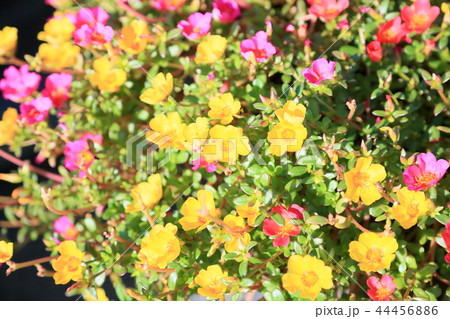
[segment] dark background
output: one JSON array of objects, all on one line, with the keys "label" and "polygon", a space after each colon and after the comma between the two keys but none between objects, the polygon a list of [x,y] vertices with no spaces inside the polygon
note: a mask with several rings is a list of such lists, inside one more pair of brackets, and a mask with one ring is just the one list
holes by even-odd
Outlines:
[{"label": "dark background", "polygon": [[[37,40],[37,33],[42,30],[47,19],[52,16],[54,9],[45,4],[44,0],[0,0],[0,30],[5,26],[17,27],[18,31],[18,46],[16,56],[22,59],[25,54],[35,55],[41,42]],[[0,300],[75,300],[77,297],[65,297],[65,291],[69,285],[55,285],[52,277],[40,278],[36,276],[36,267],[31,267],[22,269],[12,273],[8,278],[5,274],[7,267],[4,263],[0,269]],[[13,259],[16,263],[48,256],[44,245],[41,240],[28,243],[19,249],[15,243]],[[0,196],[10,196],[13,189],[20,186],[0,181]],[[17,168],[13,165],[0,157],[0,173],[6,173]],[[18,105],[10,101],[5,101],[0,93],[0,115],[9,107],[18,107]],[[34,160],[33,146],[23,150],[22,159]],[[8,238],[1,238],[14,242],[17,229],[8,229]],[[0,65],[0,79],[3,75],[3,71],[8,66]],[[51,269],[50,264],[44,264],[44,268]],[[3,211],[0,211],[0,219],[4,219]],[[51,170],[44,163],[42,167]],[[44,75],[40,84],[43,86],[44,80]],[[7,146],[3,146],[2,150],[8,150]]]}]

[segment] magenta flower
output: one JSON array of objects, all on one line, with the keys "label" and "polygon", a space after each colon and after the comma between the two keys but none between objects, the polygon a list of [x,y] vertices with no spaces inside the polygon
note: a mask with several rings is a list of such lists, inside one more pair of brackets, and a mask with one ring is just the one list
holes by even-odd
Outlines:
[{"label": "magenta flower", "polygon": [[266,32],[262,31],[258,31],[255,36],[250,39],[243,40],[240,45],[241,53],[244,58],[248,61],[250,60],[252,54],[253,54],[257,62],[262,62],[266,60],[276,53],[275,47],[269,42],[267,40],[268,37]]},{"label": "magenta flower", "polygon": [[68,170],[73,171],[80,170],[79,177],[84,177],[88,168],[91,166],[94,160],[94,156],[89,148],[88,139],[100,145],[102,144],[102,137],[103,136],[99,135],[86,134],[81,138],[72,142],[67,142],[65,147],[64,154],[66,157],[64,161],[64,165]]},{"label": "magenta flower", "polygon": [[338,29],[348,29],[349,27],[349,23],[347,19],[344,19],[339,22],[337,24]]},{"label": "magenta flower", "polygon": [[13,66],[8,67],[3,74],[4,78],[0,82],[0,89],[3,93],[3,97],[7,100],[10,100],[14,102],[22,102],[33,94],[37,89],[39,85],[41,78],[39,74],[33,72],[29,72],[29,65],[22,65],[19,70]]},{"label": "magenta flower", "polygon": [[215,0],[213,3],[213,12],[212,10],[213,17],[223,23],[231,23],[237,19],[241,14],[241,11],[237,3],[233,0]]},{"label": "magenta flower", "polygon": [[432,186],[438,183],[439,180],[443,177],[447,170],[449,166],[449,162],[443,159],[437,160],[434,154],[429,152],[419,154],[417,158],[417,165],[411,165],[405,170],[403,174],[404,182],[408,187],[409,190],[418,191]]},{"label": "magenta flower", "polygon": [[62,216],[56,220],[55,221],[53,227],[54,227],[54,231],[60,235],[64,240],[75,240],[78,234],[74,224],[72,222],[67,216]]},{"label": "magenta flower", "polygon": [[109,18],[108,14],[105,10],[100,7],[93,8],[81,8],[75,16],[74,24],[77,30],[84,25],[88,25],[90,27],[94,27],[98,23],[102,25],[106,24]]},{"label": "magenta flower", "polygon": [[67,73],[63,73],[59,74],[57,73],[53,73],[46,78],[45,85],[45,89],[41,92],[41,96],[50,98],[52,100],[53,104],[56,108],[61,108],[63,101],[68,101],[69,97],[68,98],[68,93],[70,89],[72,80],[72,76]]},{"label": "magenta flower", "polygon": [[193,164],[192,170],[195,171],[202,167],[205,167],[206,171],[209,172],[215,172],[217,168],[216,163],[217,165],[217,161],[213,162],[209,162],[202,156],[198,158],[193,160],[192,161],[192,166]]},{"label": "magenta flower", "polygon": [[185,0],[158,0],[151,2],[151,3],[155,9],[162,11],[173,11],[179,8],[184,4]]},{"label": "magenta flower", "polygon": [[185,20],[180,21],[177,25],[177,28],[181,30],[183,35],[190,40],[194,40],[204,36],[209,32],[211,26],[212,14],[208,13],[203,14],[199,12],[195,12],[189,16],[187,21]]},{"label": "magenta flower", "polygon": [[391,296],[398,286],[393,282],[393,277],[387,274],[386,274],[381,277],[381,280],[374,276],[369,277],[366,282],[369,288],[367,292],[370,298],[376,301],[389,301]]},{"label": "magenta flower", "polygon": [[93,45],[100,45],[111,42],[114,35],[114,30],[109,26],[98,24],[92,27],[85,24],[78,29],[73,32],[74,43],[82,47],[87,47]]},{"label": "magenta flower", "polygon": [[52,100],[46,97],[39,97],[26,102],[25,102],[20,105],[20,112],[19,119],[25,119],[27,124],[32,124],[36,123],[41,122],[47,118],[50,110],[52,106]]},{"label": "magenta flower", "polygon": [[349,0],[306,0],[311,6],[308,13],[322,18],[327,21],[334,19],[343,11],[349,6]]},{"label": "magenta flower", "polygon": [[448,252],[445,257],[445,261],[448,263],[450,263],[450,222],[447,222],[445,225],[446,229],[442,232],[441,236],[444,241],[446,248],[446,249]]},{"label": "magenta flower", "polygon": [[336,62],[331,61],[329,62],[324,58],[320,58],[312,62],[312,69],[306,68],[302,71],[302,75],[311,83],[316,85],[325,80],[331,79],[333,78]]}]

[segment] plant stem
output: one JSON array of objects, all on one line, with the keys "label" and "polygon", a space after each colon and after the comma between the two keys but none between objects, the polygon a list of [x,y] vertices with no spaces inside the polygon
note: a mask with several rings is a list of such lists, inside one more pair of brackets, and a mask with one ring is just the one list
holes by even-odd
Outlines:
[{"label": "plant stem", "polygon": [[256,273],[268,263],[272,261],[282,254],[283,252],[284,251],[280,251],[268,259],[264,261],[264,262],[256,267],[248,276],[248,278],[252,278]]},{"label": "plant stem", "polygon": [[50,202],[50,195],[51,189],[49,189],[46,192],[43,186],[41,189],[41,196],[45,206],[49,210],[54,213],[58,215],[67,215],[71,214],[80,215],[94,210],[98,207],[96,206],[90,206],[88,207],[69,210],[60,210],[53,207]]},{"label": "plant stem", "polygon": [[[29,164],[29,167],[30,171],[34,172],[46,178],[54,181],[61,184],[64,180],[64,179],[61,175],[49,172],[42,169]],[[16,157],[1,149],[0,150],[0,157],[1,157],[10,162],[20,167],[23,167],[26,163],[26,162]]]},{"label": "plant stem", "polygon": [[20,263],[16,263],[12,261],[8,261],[7,264],[9,268],[6,272],[7,275],[14,271],[24,268],[47,262],[48,262],[59,257],[60,256],[47,256],[49,257],[45,257],[25,262]]}]

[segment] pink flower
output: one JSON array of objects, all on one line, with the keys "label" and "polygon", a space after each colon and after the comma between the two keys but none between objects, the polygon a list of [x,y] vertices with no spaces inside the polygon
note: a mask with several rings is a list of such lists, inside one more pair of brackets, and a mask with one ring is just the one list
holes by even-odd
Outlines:
[{"label": "pink flower", "polygon": [[184,4],[185,0],[158,0],[151,2],[151,3],[155,9],[162,11],[174,11],[179,8]]},{"label": "pink flower", "polygon": [[65,147],[64,154],[66,157],[64,161],[64,165],[68,170],[73,171],[80,170],[79,177],[84,177],[87,170],[92,164],[94,160],[94,156],[89,148],[88,139],[100,145],[102,144],[102,137],[103,136],[99,135],[86,134],[81,138],[72,142],[67,142]]},{"label": "pink flower", "polygon": [[296,204],[292,204],[288,209],[282,205],[279,205],[272,208],[272,212],[275,212],[283,216],[284,218],[297,219],[303,220],[304,216],[303,214],[304,210],[303,208]]},{"label": "pink flower", "polygon": [[214,81],[215,77],[214,73],[211,73],[207,75],[208,80],[212,81],[213,79]]},{"label": "pink flower", "polygon": [[114,35],[114,30],[110,26],[106,26],[101,24],[97,24],[92,27],[85,24],[73,32],[74,43],[82,47],[87,47],[91,45],[100,45],[111,42]]},{"label": "pink flower", "polygon": [[74,26],[75,24],[76,29],[80,29],[83,25],[87,25],[90,27],[94,27],[98,23],[102,25],[106,24],[109,18],[108,14],[105,10],[100,7],[96,7],[94,8],[83,8],[79,10],[75,17]]},{"label": "pink flower", "polygon": [[32,124],[36,123],[41,122],[47,118],[50,110],[52,106],[52,100],[46,97],[39,97],[23,103],[20,106],[20,112],[19,119],[25,119],[27,124]]},{"label": "pink flower", "polygon": [[344,19],[342,20],[338,23],[337,24],[338,29],[348,29],[349,27],[349,23],[347,19]]},{"label": "pink flower", "polygon": [[33,94],[37,89],[39,85],[41,78],[39,74],[33,72],[29,72],[29,65],[22,65],[19,70],[13,66],[8,67],[3,74],[4,78],[0,82],[0,89],[3,93],[3,97],[7,100],[10,100],[14,102],[22,102]]},{"label": "pink flower", "polygon": [[56,108],[60,108],[63,102],[69,100],[68,93],[70,89],[72,80],[72,76],[67,73],[63,73],[59,74],[57,73],[53,73],[46,78],[45,85],[45,89],[41,92],[41,96],[50,98],[52,100],[53,104]]},{"label": "pink flower", "polygon": [[431,25],[440,13],[439,7],[435,6],[431,6],[429,0],[417,0],[410,6],[406,6],[401,9],[401,18],[404,22],[404,26],[407,32],[411,32],[415,31],[418,35],[419,34],[429,29]]},{"label": "pink flower", "polygon": [[192,170],[197,171],[199,168],[204,167],[205,167],[206,171],[209,172],[215,172],[217,168],[216,163],[217,165],[217,161],[213,162],[208,162],[202,155],[201,157],[196,159],[192,160],[192,166],[193,164]]},{"label": "pink flower", "polygon": [[306,39],[304,44],[306,48],[307,47],[310,47],[312,42],[310,39]]},{"label": "pink flower", "polygon": [[[447,222],[445,226],[446,228],[447,229],[443,231],[441,235],[444,242],[446,246],[446,250],[449,251],[450,251],[450,222]],[[450,263],[450,252],[448,252],[445,257],[445,261],[448,263]]]},{"label": "pink flower", "polygon": [[233,0],[214,0],[213,5],[213,12],[212,10],[213,17],[223,23],[230,23],[234,21],[241,15],[241,11],[237,3]]},{"label": "pink flower", "polygon": [[211,26],[212,14],[208,13],[203,14],[199,12],[195,12],[189,16],[187,21],[183,20],[178,23],[177,28],[183,31],[183,35],[190,40],[194,40],[204,36],[209,32]]},{"label": "pink flower", "polygon": [[297,236],[300,232],[300,228],[291,221],[293,219],[303,219],[303,208],[296,204],[292,204],[287,210],[283,205],[275,206],[272,211],[279,214],[283,217],[284,221],[284,225],[281,225],[271,218],[265,219],[263,223],[263,231],[266,236],[276,236],[273,242],[273,247],[283,247],[287,246],[290,242],[290,236]]},{"label": "pink flower", "polygon": [[333,78],[336,62],[331,61],[329,62],[324,58],[320,58],[312,62],[312,69],[306,68],[302,71],[302,75],[312,84],[318,84],[323,81]]},{"label": "pink flower", "polygon": [[439,180],[443,177],[447,170],[449,166],[449,162],[443,159],[437,160],[434,154],[429,152],[419,154],[417,158],[417,165],[412,165],[407,168],[403,173],[404,183],[408,186],[408,190],[419,191],[437,184]]},{"label": "pink flower", "polygon": [[292,24],[290,24],[286,27],[285,31],[288,32],[295,32],[296,29],[295,28]]},{"label": "pink flower", "polygon": [[306,0],[311,6],[308,13],[322,18],[327,21],[334,19],[343,11],[349,6],[349,0]]},{"label": "pink flower", "polygon": [[393,277],[387,274],[386,274],[381,277],[381,280],[374,276],[369,277],[366,282],[369,288],[367,292],[370,298],[376,301],[389,301],[392,294],[396,289],[397,285],[393,281]]},{"label": "pink flower", "polygon": [[396,17],[386,22],[380,26],[376,35],[377,41],[388,44],[396,44],[400,42],[405,36],[405,30],[400,17]]},{"label": "pink flower", "polygon": [[262,62],[266,60],[276,53],[276,49],[271,43],[267,41],[268,36],[267,36],[266,32],[262,31],[258,31],[255,36],[250,39],[243,40],[240,45],[241,53],[244,58],[249,61],[252,54],[253,54],[257,62]]},{"label": "pink flower", "polygon": [[56,220],[53,225],[55,232],[59,234],[65,240],[75,240],[78,234],[74,224],[72,222],[67,216],[62,216]]}]

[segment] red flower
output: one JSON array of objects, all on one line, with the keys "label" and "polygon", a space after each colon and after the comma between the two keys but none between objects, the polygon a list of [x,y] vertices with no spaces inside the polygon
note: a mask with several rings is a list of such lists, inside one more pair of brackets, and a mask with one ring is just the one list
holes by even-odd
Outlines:
[{"label": "red flower", "polygon": [[390,297],[395,290],[397,286],[393,281],[393,277],[387,274],[382,276],[381,280],[374,276],[369,277],[366,282],[369,288],[367,292],[370,297],[371,298],[376,301],[389,301]]},{"label": "red flower", "polygon": [[[446,228],[446,229],[441,235],[445,243],[447,251],[450,251],[450,222],[447,222],[445,226]],[[445,261],[448,263],[450,263],[450,252],[448,252],[445,257]]]},{"label": "red flower", "polygon": [[373,62],[377,62],[381,61],[383,53],[382,50],[381,43],[378,41],[371,41],[367,46],[367,53],[369,57]]},{"label": "red flower", "polygon": [[282,205],[279,205],[272,208],[272,212],[274,212],[279,214],[283,216],[283,218],[294,219],[298,219],[302,220],[303,218],[303,213],[304,209],[298,205],[297,204],[293,204],[288,209]]},{"label": "red flower", "polygon": [[412,6],[406,6],[401,9],[401,17],[405,24],[406,31],[410,32],[414,31],[419,34],[429,29],[431,25],[440,13],[439,7],[435,6],[431,7],[429,0],[416,0]]},{"label": "red flower", "polygon": [[300,232],[300,228],[292,223],[290,219],[303,219],[303,213],[304,209],[298,205],[293,204],[288,209],[281,205],[273,207],[272,211],[281,215],[284,219],[284,225],[280,225],[271,218],[265,219],[263,225],[263,231],[266,236],[276,236],[273,242],[273,247],[283,247],[287,246],[290,242],[290,236],[297,236]]},{"label": "red flower", "polygon": [[377,41],[383,43],[392,44],[396,44],[400,42],[405,34],[404,28],[401,22],[401,17],[396,17],[381,25],[376,35]]}]

